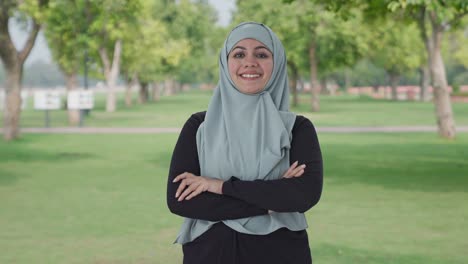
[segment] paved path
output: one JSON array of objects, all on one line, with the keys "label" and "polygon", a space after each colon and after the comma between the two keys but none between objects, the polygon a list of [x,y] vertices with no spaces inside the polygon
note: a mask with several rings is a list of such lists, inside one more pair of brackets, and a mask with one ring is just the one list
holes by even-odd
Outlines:
[{"label": "paved path", "polygon": [[[117,127],[113,128],[83,127],[55,127],[53,128],[22,128],[21,133],[35,133],[70,134],[147,134],[170,133],[179,133],[181,128],[127,128]],[[342,126],[338,127],[317,127],[317,132],[346,133],[360,133],[367,132],[371,133],[376,132],[384,133],[407,132],[436,132],[437,128],[434,126],[380,126],[376,127],[368,126],[357,127],[351,126]],[[458,132],[468,132],[468,126],[458,126],[456,130]],[[1,127],[0,132],[2,132]]]}]

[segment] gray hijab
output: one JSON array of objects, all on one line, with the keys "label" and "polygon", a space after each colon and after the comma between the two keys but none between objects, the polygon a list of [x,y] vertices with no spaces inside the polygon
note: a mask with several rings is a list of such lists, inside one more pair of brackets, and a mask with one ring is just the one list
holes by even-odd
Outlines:
[{"label": "gray hijab", "polygon": [[[208,107],[204,122],[199,127],[196,137],[200,166],[202,176],[226,180],[234,176],[244,181],[279,179],[289,167],[289,152],[292,136],[291,132],[296,118],[295,114],[289,112],[289,93],[285,54],[284,49],[280,41],[270,28],[262,24],[251,22],[246,22],[240,24],[231,31],[225,42],[220,54],[219,65],[219,81]],[[272,74],[263,91],[256,94],[245,94],[237,90],[230,76],[228,66],[228,57],[229,53],[236,43],[247,38],[254,39],[262,43],[272,52],[274,64]],[[306,220],[303,214],[297,212],[293,213],[275,213],[239,219],[221,221],[226,225],[241,233],[262,235],[267,234],[283,227],[296,231],[307,228]],[[176,242],[182,244],[190,242],[208,230],[215,222],[196,219],[185,218]]]}]

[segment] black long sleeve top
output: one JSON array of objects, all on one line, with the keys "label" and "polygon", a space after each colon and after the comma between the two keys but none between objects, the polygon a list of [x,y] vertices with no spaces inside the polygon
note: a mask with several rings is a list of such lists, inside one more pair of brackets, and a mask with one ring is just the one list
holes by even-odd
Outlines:
[{"label": "black long sleeve top", "polygon": [[196,141],[196,134],[199,126],[204,120],[206,112],[200,112],[192,115],[185,124],[180,134],[173,153],[170,166],[167,189],[167,203],[171,212],[184,217],[213,221],[217,221],[242,218],[265,214],[270,210],[277,212],[305,212],[315,205],[320,200],[323,183],[323,169],[321,152],[316,132],[312,123],[306,118],[302,116],[297,116],[292,132],[292,139],[290,151],[290,163],[298,162],[307,165],[302,176],[289,179],[244,181],[240,180],[234,176],[222,185],[222,195],[205,192],[189,200],[177,201],[175,194],[180,182],[172,183],[173,179],[178,175],[185,172],[189,172],[200,176],[200,169]]}]

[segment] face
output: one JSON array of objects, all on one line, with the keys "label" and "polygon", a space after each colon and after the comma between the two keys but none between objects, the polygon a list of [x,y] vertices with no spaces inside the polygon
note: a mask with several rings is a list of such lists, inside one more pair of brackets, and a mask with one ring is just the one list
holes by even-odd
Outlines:
[{"label": "face", "polygon": [[244,39],[235,44],[228,56],[228,65],[230,76],[238,90],[243,93],[250,94],[258,93],[264,89],[271,76],[273,68],[273,55],[262,42],[252,39]]}]

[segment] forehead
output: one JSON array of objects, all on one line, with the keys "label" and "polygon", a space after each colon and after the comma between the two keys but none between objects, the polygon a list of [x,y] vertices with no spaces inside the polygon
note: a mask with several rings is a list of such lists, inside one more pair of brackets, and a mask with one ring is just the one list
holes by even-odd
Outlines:
[{"label": "forehead", "polygon": [[256,49],[263,48],[269,50],[264,43],[254,39],[248,38],[249,39],[245,39],[241,40],[234,45],[232,49],[240,48],[243,49]]},{"label": "forehead", "polygon": [[263,43],[271,50],[273,50],[273,41],[269,31],[266,27],[260,24],[256,23],[244,23],[233,29],[230,33],[226,40],[225,45],[225,51],[228,52],[232,49],[235,44],[244,39],[255,39]]}]

